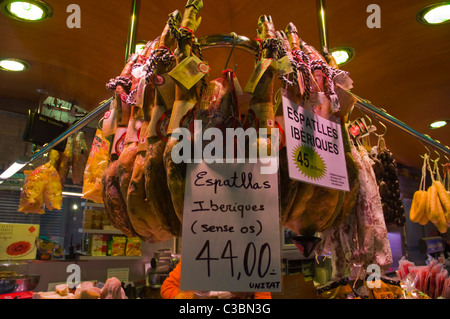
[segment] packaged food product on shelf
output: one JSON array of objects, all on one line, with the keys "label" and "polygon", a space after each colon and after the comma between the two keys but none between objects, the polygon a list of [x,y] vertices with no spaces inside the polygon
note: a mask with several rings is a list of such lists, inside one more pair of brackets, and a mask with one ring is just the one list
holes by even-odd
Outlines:
[{"label": "packaged food product on shelf", "polygon": [[108,255],[111,256],[125,256],[125,252],[127,240],[126,236],[117,235],[113,235],[109,241],[108,242]]}]

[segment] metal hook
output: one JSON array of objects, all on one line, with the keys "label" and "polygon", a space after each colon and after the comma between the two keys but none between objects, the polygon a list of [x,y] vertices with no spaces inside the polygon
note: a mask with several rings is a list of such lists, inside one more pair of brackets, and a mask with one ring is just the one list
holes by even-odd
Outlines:
[{"label": "metal hook", "polygon": [[[428,157],[432,156],[431,155],[431,153],[430,149],[421,142],[420,142],[428,152]],[[421,156],[422,158],[424,157],[422,156]]]},{"label": "metal hook", "polygon": [[440,155],[435,149],[434,151],[438,156],[438,158],[432,161],[435,162],[437,163],[440,159]]},{"label": "metal hook", "polygon": [[237,34],[234,32],[229,33],[233,36],[233,40],[232,47],[228,56],[224,69],[225,70],[227,69],[228,65],[229,62],[235,47],[236,43]]},{"label": "metal hook", "polygon": [[387,126],[379,120],[377,118],[377,122],[384,128],[384,132],[383,134],[379,134],[375,133],[374,134],[380,138],[385,136],[387,132]]},{"label": "metal hook", "polygon": [[368,126],[366,123],[367,127],[366,129],[369,131],[369,130],[372,126],[372,119],[359,108],[360,113],[362,113],[364,117],[368,119],[369,122]]},{"label": "metal hook", "polygon": [[104,117],[103,117],[98,121],[97,125],[97,129],[101,130],[102,128],[103,123],[104,119]]}]

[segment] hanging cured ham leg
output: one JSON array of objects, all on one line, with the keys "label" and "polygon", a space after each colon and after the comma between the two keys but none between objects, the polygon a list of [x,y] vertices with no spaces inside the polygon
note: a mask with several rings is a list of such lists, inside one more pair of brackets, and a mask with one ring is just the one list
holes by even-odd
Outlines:
[{"label": "hanging cured ham leg", "polygon": [[[123,148],[118,160],[118,175],[121,194],[125,201],[127,197],[128,188],[131,178],[133,167],[137,152],[139,140],[139,134],[145,111],[141,103],[136,103],[136,101],[142,101],[141,97],[134,99],[129,97],[127,101],[131,105],[131,115],[129,120]],[[135,66],[141,66],[144,61],[153,51],[159,42],[156,39],[155,41],[149,42],[140,54]],[[130,95],[142,94],[142,90],[138,92],[139,86],[140,85],[142,76],[137,77],[133,75],[132,80],[132,84],[130,92],[136,92],[138,93],[130,93]],[[155,90],[150,87],[146,94],[153,95]],[[153,99],[149,95],[148,100],[152,101]],[[146,106],[147,112],[150,106]]]},{"label": "hanging cured ham leg", "polygon": [[[166,105],[164,100],[161,94],[156,94],[155,97],[154,105],[151,111],[151,119],[149,126],[146,155],[144,161],[144,167],[145,193],[147,201],[156,219],[158,220],[163,231],[173,237],[179,237],[181,234],[181,223],[176,214],[173,206],[170,192],[167,184],[166,173],[163,160],[164,152],[167,140],[165,136],[162,136],[161,127],[161,119],[168,115],[173,105]],[[174,59],[171,53],[176,43],[170,32],[170,26],[168,23],[161,36],[161,43],[160,47],[164,49],[156,55],[161,58],[156,67],[155,74],[156,78],[167,74],[174,67]],[[176,10],[169,18],[173,24],[173,27],[177,27],[181,21],[181,14]],[[162,59],[163,56],[170,56],[170,59]],[[176,93],[171,91],[170,94]]]},{"label": "hanging cured ham leg", "polygon": [[[288,166],[286,145],[281,145],[279,153],[279,192],[281,225],[285,225],[290,211],[296,197],[298,188],[298,181],[290,179]],[[283,50],[288,57],[292,60],[292,50],[291,45],[285,33],[277,31],[277,37],[281,42]],[[295,85],[291,85],[287,84],[282,81],[282,88],[287,91],[290,97],[294,99],[300,93],[299,87],[296,85],[300,79],[297,79],[297,83],[291,83]],[[282,107],[277,108],[281,116]],[[301,75],[300,72],[297,74]]]},{"label": "hanging cured ham leg", "polygon": [[[166,240],[179,235],[179,230],[180,226],[170,227],[171,223],[166,221],[166,216],[170,216],[172,210],[172,217],[168,220],[180,224],[177,217],[173,211],[170,195],[165,180],[165,172],[162,160],[162,156],[164,147],[155,147],[159,143],[164,146],[164,140],[158,137],[156,133],[156,125],[166,109],[165,104],[161,101],[161,97],[156,91],[154,95],[145,93],[144,106],[150,106],[149,112],[145,112],[146,118],[143,126],[148,128],[142,131],[145,137],[144,142],[139,145],[132,176],[128,191],[127,199],[130,218],[137,233],[143,237],[148,242],[158,242]],[[160,38],[159,48],[165,47],[170,51],[173,41],[170,35],[169,29],[169,25],[167,24]],[[165,74],[172,64],[172,62],[169,58],[166,63],[162,61],[157,62],[155,73],[154,75]],[[166,53],[165,50],[160,51],[156,50],[150,58],[159,57]],[[151,194],[158,194],[149,198],[147,188],[151,191]],[[152,86],[152,83],[147,83],[145,92]],[[176,17],[180,14],[176,10],[171,16]]]},{"label": "hanging cured ham leg", "polygon": [[253,114],[257,123],[257,129],[267,129],[267,135],[259,135],[257,141],[257,145],[250,145],[251,148],[254,147],[258,149],[258,155],[261,148],[266,149],[268,156],[279,150],[271,149],[275,146],[271,142],[271,135],[277,136],[275,132],[274,95],[274,82],[276,71],[271,65],[271,61],[275,60],[277,56],[278,45],[278,41],[276,37],[274,25],[271,16],[262,15],[259,19],[257,31],[260,42],[260,49],[261,53],[260,60],[261,66],[265,70],[254,90],[249,106],[249,114]]},{"label": "hanging cured ham leg", "polygon": [[[345,214],[347,214],[355,202],[355,189],[357,192],[357,168],[347,146],[346,150],[346,163],[349,174],[352,192],[346,192],[317,186],[297,181],[297,191],[288,216],[283,218],[284,226],[300,235],[296,239],[298,243],[307,252],[311,253],[315,245],[320,239],[314,236],[317,232],[322,232],[333,225],[343,211],[342,209],[345,202]],[[333,103],[327,98],[335,98],[335,94],[326,95],[324,91],[332,92],[332,79],[325,77],[331,72],[324,58],[319,55],[314,49],[299,38],[295,27],[291,22],[286,29],[286,34],[291,46],[293,58],[301,71],[302,79],[305,86],[303,97],[303,106],[318,115],[327,119],[334,119]],[[347,132],[342,124],[342,133],[344,144],[348,144]],[[286,165],[280,163],[281,177]],[[284,157],[280,155],[280,161],[286,161]],[[339,101],[334,101],[334,104],[339,104]]]},{"label": "hanging cured ham leg", "polygon": [[[102,182],[103,187],[102,194],[103,200],[108,217],[112,226],[122,231],[126,236],[131,237],[135,236],[134,230],[128,216],[126,203],[120,191],[120,185],[118,171],[118,153],[117,143],[113,143],[110,158],[110,162],[103,175]],[[116,109],[118,113],[116,120],[119,126],[127,126],[129,118],[125,117],[129,114],[128,105],[124,102],[126,95],[130,92],[131,86],[132,68],[137,59],[138,55],[132,55],[129,59],[120,76],[108,83],[107,87],[115,90],[115,95]],[[115,141],[118,141],[118,136],[115,136]]]},{"label": "hanging cured ham leg", "polygon": [[[173,130],[180,127],[180,121],[197,102],[197,92],[195,86],[189,89],[184,88],[181,84],[177,83],[175,90],[175,100],[172,111],[168,129],[167,142],[163,156],[164,164],[167,176],[167,183],[171,196],[174,209],[181,222],[182,220],[184,202],[186,163],[175,163],[172,157],[172,151],[179,141],[179,140],[172,135]],[[201,22],[201,18],[197,19],[197,15],[203,6],[202,0],[195,0],[187,3],[181,24],[180,30],[185,35],[178,39],[178,46],[176,60],[178,65],[185,59],[190,57],[192,53],[193,35]]]}]

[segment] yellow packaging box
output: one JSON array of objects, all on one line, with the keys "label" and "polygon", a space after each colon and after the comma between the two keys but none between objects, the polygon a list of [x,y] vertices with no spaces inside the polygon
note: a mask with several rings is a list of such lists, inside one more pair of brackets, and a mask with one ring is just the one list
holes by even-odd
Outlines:
[{"label": "yellow packaging box", "polygon": [[6,260],[10,259],[15,260],[29,260],[36,259],[36,241],[39,236],[40,225],[33,224],[0,223],[0,260]]},{"label": "yellow packaging box", "polygon": [[125,256],[125,251],[127,239],[126,236],[115,236],[115,234],[109,242],[110,248],[110,255],[113,256]]},{"label": "yellow packaging box", "polygon": [[126,251],[126,256],[141,256],[141,254],[142,240],[138,237],[129,237],[127,238]]},{"label": "yellow packaging box", "polygon": [[91,239],[91,255],[94,256],[106,256],[106,246],[107,244],[106,235],[98,234],[92,234]]}]

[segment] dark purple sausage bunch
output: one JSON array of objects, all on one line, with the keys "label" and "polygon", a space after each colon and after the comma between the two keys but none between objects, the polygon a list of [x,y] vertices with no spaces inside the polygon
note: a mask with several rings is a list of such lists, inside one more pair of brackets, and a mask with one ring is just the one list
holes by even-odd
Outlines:
[{"label": "dark purple sausage bunch", "polygon": [[401,196],[400,186],[397,171],[397,165],[392,153],[387,149],[379,151],[376,155],[371,155],[371,158],[374,162],[373,168],[376,176],[386,224],[391,225],[403,226],[406,221],[403,203]]}]

